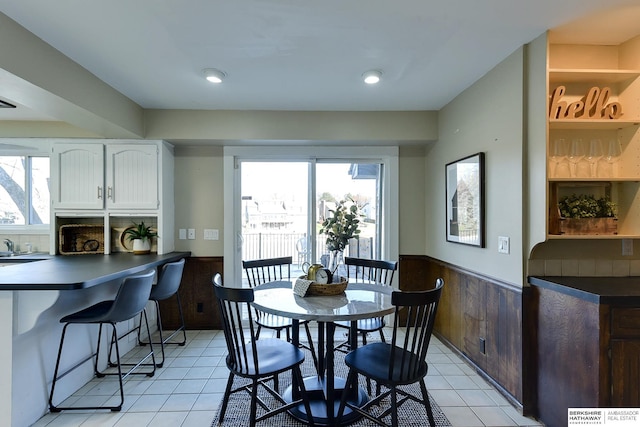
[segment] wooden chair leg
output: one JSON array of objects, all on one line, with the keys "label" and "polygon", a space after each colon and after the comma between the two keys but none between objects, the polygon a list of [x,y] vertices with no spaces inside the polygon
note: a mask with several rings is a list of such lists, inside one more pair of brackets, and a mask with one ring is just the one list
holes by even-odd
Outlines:
[{"label": "wooden chair leg", "polygon": [[420,382],[420,386],[422,394],[423,400],[428,417],[429,421],[431,427],[435,427],[436,426],[435,421],[433,414],[432,408],[430,402],[424,379],[423,378]]},{"label": "wooden chair leg", "polygon": [[234,374],[230,371],[224,395],[222,402],[222,406],[220,410],[220,412],[219,423],[222,424],[226,411],[229,400],[234,379]]}]

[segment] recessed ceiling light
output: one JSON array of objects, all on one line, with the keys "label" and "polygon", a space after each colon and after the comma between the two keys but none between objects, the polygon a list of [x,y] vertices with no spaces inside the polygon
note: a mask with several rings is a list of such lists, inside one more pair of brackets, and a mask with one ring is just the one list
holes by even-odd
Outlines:
[{"label": "recessed ceiling light", "polygon": [[203,70],[203,73],[208,81],[214,83],[221,83],[226,76],[226,73],[217,69],[212,68],[208,68]]},{"label": "recessed ceiling light", "polygon": [[365,83],[370,84],[375,84],[379,82],[381,78],[382,74],[382,72],[378,70],[372,70],[365,72],[362,76]]}]

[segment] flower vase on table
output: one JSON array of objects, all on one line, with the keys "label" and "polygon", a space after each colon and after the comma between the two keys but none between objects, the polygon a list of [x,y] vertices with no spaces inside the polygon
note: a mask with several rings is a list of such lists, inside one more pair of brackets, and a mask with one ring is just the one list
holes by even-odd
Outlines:
[{"label": "flower vase on table", "polygon": [[329,263],[327,268],[331,271],[334,278],[338,278],[345,275],[344,266],[344,257],[343,251],[339,250],[334,250],[330,252]]},{"label": "flower vase on table", "polygon": [[344,263],[343,251],[348,247],[350,239],[358,239],[360,234],[359,226],[362,215],[359,207],[353,199],[347,199],[337,203],[335,209],[328,209],[329,214],[323,221],[318,233],[326,236],[325,243],[330,256],[328,266],[335,278],[342,276],[346,276],[346,270],[343,265]]}]

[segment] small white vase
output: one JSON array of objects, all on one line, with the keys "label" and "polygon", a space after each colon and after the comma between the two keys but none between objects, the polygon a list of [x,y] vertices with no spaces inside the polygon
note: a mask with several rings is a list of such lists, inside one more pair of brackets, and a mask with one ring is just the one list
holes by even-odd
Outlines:
[{"label": "small white vase", "polygon": [[145,254],[149,254],[150,253],[151,243],[150,239],[146,238],[142,239],[134,239],[133,242],[133,253],[137,255]]}]

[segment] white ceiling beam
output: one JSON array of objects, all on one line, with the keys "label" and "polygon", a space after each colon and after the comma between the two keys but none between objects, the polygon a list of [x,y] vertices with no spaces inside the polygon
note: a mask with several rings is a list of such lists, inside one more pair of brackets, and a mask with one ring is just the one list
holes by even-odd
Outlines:
[{"label": "white ceiling beam", "polygon": [[0,12],[0,96],[56,120],[62,121],[89,132],[108,138],[139,138],[144,137],[143,109],[138,105],[102,81],[82,67]]}]

